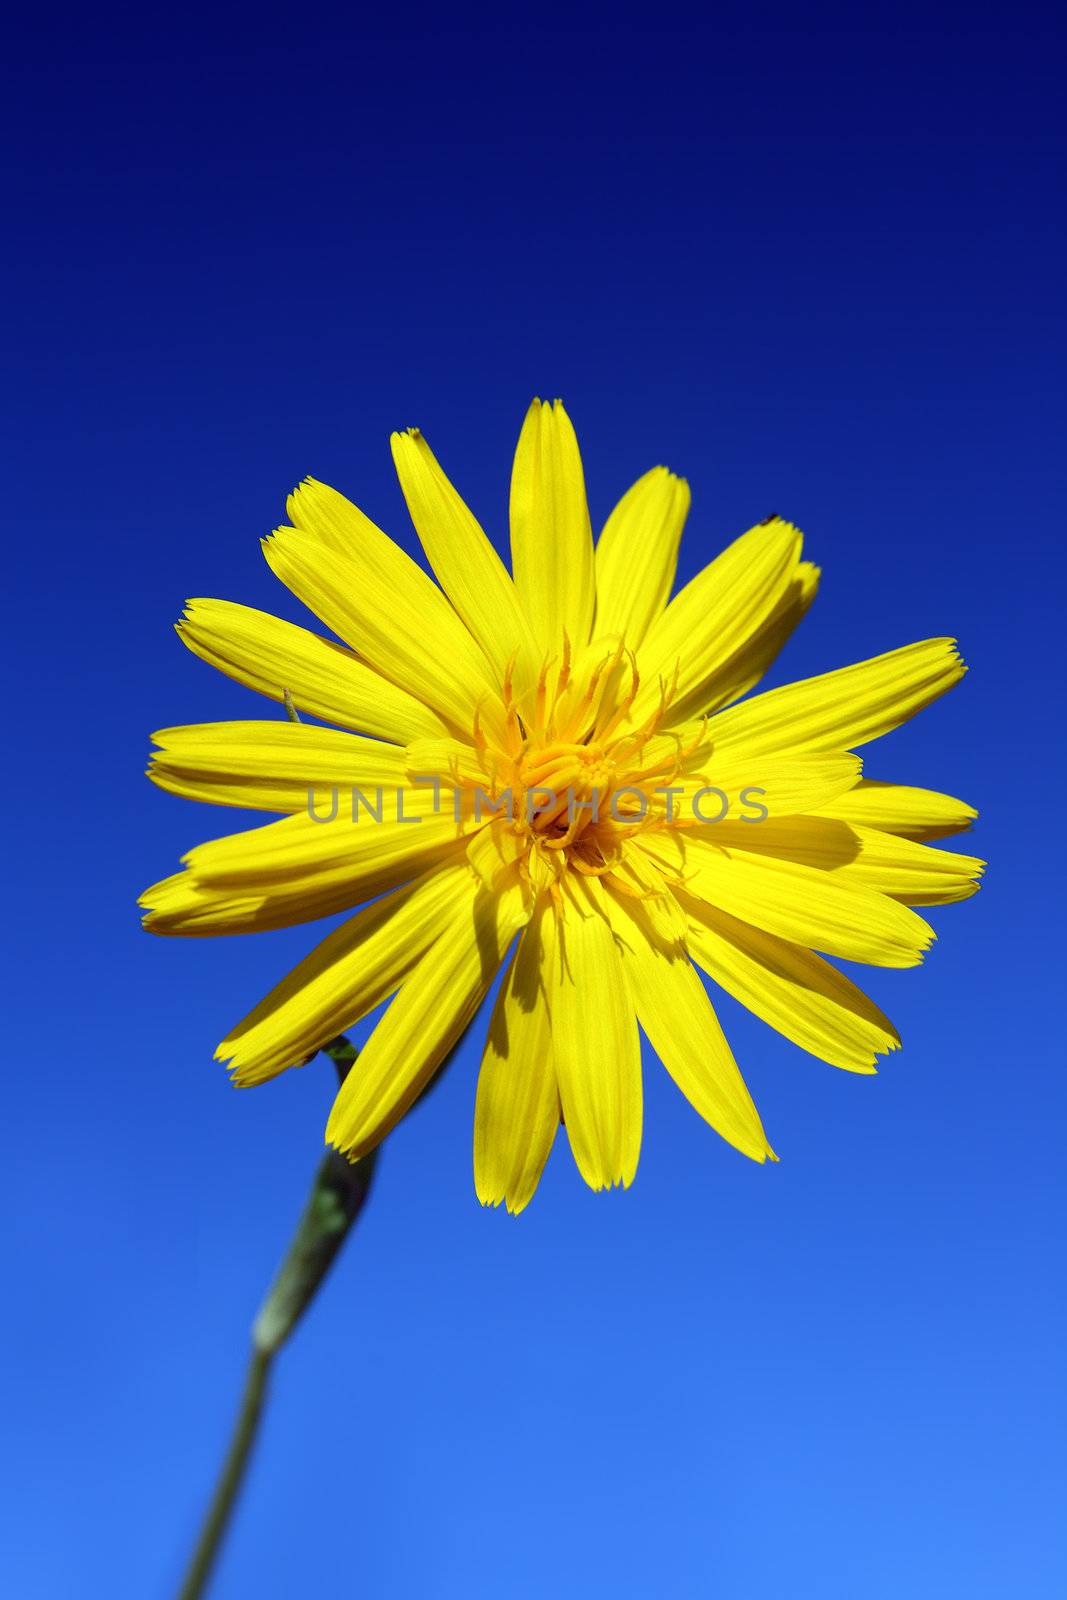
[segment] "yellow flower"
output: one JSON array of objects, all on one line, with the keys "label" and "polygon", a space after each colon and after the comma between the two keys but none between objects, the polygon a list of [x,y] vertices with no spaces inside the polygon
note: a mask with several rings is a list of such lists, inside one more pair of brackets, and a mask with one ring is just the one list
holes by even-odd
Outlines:
[{"label": "yellow flower", "polygon": [[309,478],[287,502],[291,523],[263,543],[270,568],[345,644],[219,599],[190,601],[178,632],[192,651],[241,683],[336,727],[277,719],[168,728],[157,735],[150,775],[161,787],[198,800],[285,814],[281,820],[193,848],[181,872],[146,891],[147,927],[160,934],[214,935],[285,927],[361,906],[234,1028],[216,1051],[241,1086],[261,1082],[300,1062],[394,994],[333,1104],[326,1140],[355,1158],[371,1150],[415,1102],[472,1017],[515,941],[489,1024],[475,1107],[474,1166],[479,1199],[520,1211],[531,1199],[561,1120],[583,1178],[595,1190],[633,1181],[642,1133],[639,1026],[692,1106],[729,1142],[758,1162],[774,1156],[695,966],[790,1040],[829,1063],[863,1074],[900,1041],[890,1022],[824,955],[897,968],[918,964],[935,935],[914,909],[971,895],[983,863],[927,843],[967,828],[976,813],[962,802],[928,790],[863,779],[853,749],[898,726],[957,682],[965,670],[950,639],[931,639],[745,700],[811,604],[819,578],[793,525],[773,517],[743,534],[670,600],[689,490],[662,466],[644,474],[615,507],[594,547],[577,439],[562,405],[533,402],[513,462],[510,505],[512,577],[417,431],[392,436],[393,456],[412,519],[440,588],[346,498]]}]

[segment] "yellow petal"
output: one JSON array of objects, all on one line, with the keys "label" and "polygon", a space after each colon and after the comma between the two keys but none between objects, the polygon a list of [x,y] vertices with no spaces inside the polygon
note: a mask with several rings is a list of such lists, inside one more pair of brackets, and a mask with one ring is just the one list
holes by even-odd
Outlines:
[{"label": "yellow petal", "polygon": [[514,664],[520,681],[535,675],[538,663],[529,627],[512,578],[476,519],[441,468],[421,433],[417,429],[391,435],[393,458],[411,518],[428,559],[444,591],[502,680],[510,665]]},{"label": "yellow petal", "polygon": [[729,820],[714,830],[714,844],[782,858],[822,871],[836,883],[875,891],[909,905],[947,904],[968,898],[976,892],[985,863],[976,857],[933,848],[905,838],[821,816],[802,816],[776,819],[772,817],[761,823],[746,826]]},{"label": "yellow petal", "polygon": [[525,842],[504,817],[487,823],[472,835],[466,849],[467,859],[474,873],[488,890],[495,893],[505,882],[510,881],[519,862],[525,860],[526,853]]},{"label": "yellow petal", "polygon": [[431,869],[417,880],[365,907],[329,935],[222,1040],[215,1058],[229,1062],[234,1081],[242,1086],[262,1082],[302,1060],[364,1017],[395,990],[433,942],[442,923],[470,893],[471,874],[461,858]]},{"label": "yellow petal", "polygon": [[539,933],[543,907],[522,934],[495,1004],[478,1081],[474,1133],[474,1164],[476,1193],[484,1206],[503,1203],[515,1215],[530,1202],[551,1149],[560,1117],[560,1104],[552,1058],[552,1040],[545,992],[544,947]]},{"label": "yellow petal", "polygon": [[405,750],[405,768],[412,780],[431,780],[436,777],[442,784],[451,787],[463,785],[488,789],[493,779],[485,755],[463,740],[446,738],[414,740]]},{"label": "yellow petal", "polygon": [[511,544],[514,579],[537,644],[543,652],[559,651],[565,634],[575,651],[587,643],[593,618],[595,595],[593,543],[581,460],[575,432],[560,400],[551,404],[533,400],[522,427],[514,461],[510,501]]},{"label": "yellow petal", "polygon": [[870,827],[923,842],[928,842],[966,830],[978,816],[977,810],[964,802],[933,790],[864,779],[854,789],[812,809],[822,815],[848,823]]},{"label": "yellow petal", "polygon": [[348,728],[402,743],[443,733],[445,726],[433,711],[357,659],[347,648],[291,623],[244,605],[221,600],[199,598],[189,600],[182,620],[176,625],[180,637],[192,652],[228,676],[281,704],[287,689],[299,711]]},{"label": "yellow petal", "polygon": [[966,670],[951,638],[925,640],[841,669],[765,692],[717,714],[710,725],[716,749],[739,748],[751,755],[778,750],[850,749],[889,732],[925,707],[959,681]]},{"label": "yellow petal", "polygon": [[768,622],[786,596],[795,577],[802,541],[800,531],[775,517],[740,536],[676,595],[652,626],[637,656],[642,685],[631,715],[635,724],[655,710],[664,688],[672,691],[667,722],[672,727],[706,711],[717,675]]},{"label": "yellow petal", "polygon": [[[864,887],[839,881],[834,875],[789,860],[713,843],[688,831],[683,835],[676,828],[641,840],[651,857],[673,871],[687,892],[745,922],[786,939],[846,959],[895,968],[917,965],[935,936],[927,923],[906,906]],[[751,826],[751,837],[772,825],[767,823]]]},{"label": "yellow petal", "polygon": [[596,595],[595,635],[601,637],[622,634],[631,649],[640,645],[652,623],[665,608],[674,579],[679,542],[690,504],[689,485],[660,465],[646,473],[625,494],[608,517],[595,551]]},{"label": "yellow petal", "polygon": [[[677,951],[682,948],[687,930],[687,920],[660,867],[642,847],[640,834],[634,838],[621,840],[620,856],[604,879],[605,888],[610,888],[627,904],[633,917],[642,927],[649,942],[666,951]],[[609,919],[614,923],[609,903]]]},{"label": "yellow petal", "polygon": [[632,1183],[640,1153],[642,1114],[640,1047],[634,1011],[598,885],[592,883],[568,885],[559,911],[546,914],[542,926],[545,946],[546,980],[555,1068],[563,1117],[573,1155],[583,1178],[594,1191]]},{"label": "yellow petal", "polygon": [[[145,911],[143,926],[154,934],[200,937],[269,931],[292,926],[351,909],[364,895],[349,893],[345,886],[329,881],[314,889],[303,887],[297,892],[280,893],[275,889],[268,893],[217,885],[200,885],[188,872],[179,872],[148,887],[137,902]],[[410,878],[418,867],[397,876]]]},{"label": "yellow petal", "polygon": [[[742,758],[735,751],[727,751],[719,762],[712,754],[703,773],[678,775],[668,786],[674,795],[669,811],[680,827],[694,827],[713,823],[718,819],[735,819],[747,831],[764,826],[762,820],[787,817],[833,800],[856,783],[863,767],[860,758],[850,753]],[[666,810],[668,799],[665,791],[656,801]]]},{"label": "yellow petal", "polygon": [[773,612],[727,663],[718,670],[709,684],[704,712],[712,712],[731,703],[747,693],[760,681],[811,607],[818,589],[820,569],[811,562],[800,561],[786,590]]},{"label": "yellow petal", "polygon": [[405,755],[399,747],[336,729],[279,721],[218,722],[162,729],[151,737],[160,748],[152,753],[148,776],[162,789],[197,801],[290,814],[308,809],[309,793],[326,797],[334,785],[350,791],[354,784],[368,794],[384,784],[392,790],[406,781]]},{"label": "yellow petal", "polygon": [[772,1154],[757,1113],[706,992],[683,947],[663,947],[648,940],[639,905],[604,894],[619,942],[626,975],[640,1024],[654,1051],[686,1098],[703,1119],[733,1146],[759,1163]]},{"label": "yellow petal", "polygon": [[197,846],[184,859],[187,870],[151,887],[142,897],[148,930],[159,934],[216,935],[291,926],[351,908],[410,879],[447,854],[474,825],[468,817],[457,824],[446,797],[436,810],[432,790],[403,790],[402,815],[394,793],[383,792],[380,822],[357,801],[358,821],[353,822],[350,802],[340,796],[336,818],[316,822],[306,812]]},{"label": "yellow petal", "polygon": [[759,930],[681,892],[678,897],[689,918],[687,944],[693,959],[723,988],[743,1005],[794,1043],[830,1064],[859,1073],[873,1073],[876,1056],[898,1048],[899,1038],[891,1023],[851,981],[815,953]]},{"label": "yellow petal", "polygon": [[[476,711],[481,706],[486,725],[503,735],[503,714],[492,670],[481,650],[438,587],[406,554],[342,497],[309,479],[287,503],[295,526],[279,529],[264,544],[265,557],[274,572],[311,610],[387,678],[434,709],[455,733],[468,733]],[[345,538],[339,536],[334,525],[344,514]]]},{"label": "yellow petal", "polygon": [[513,938],[529,916],[524,896],[517,885],[498,896],[487,895],[472,874],[467,898],[400,989],[370,1037],[337,1095],[326,1129],[327,1141],[353,1158],[367,1154],[394,1127],[413,1104],[472,1019]]}]

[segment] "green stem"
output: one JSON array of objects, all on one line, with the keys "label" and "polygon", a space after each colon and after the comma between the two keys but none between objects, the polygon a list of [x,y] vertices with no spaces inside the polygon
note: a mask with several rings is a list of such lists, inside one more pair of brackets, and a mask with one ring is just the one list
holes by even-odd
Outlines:
[{"label": "green stem", "polygon": [[212,1501],[180,1592],[180,1600],[198,1600],[205,1592],[208,1579],[213,1568],[240,1488],[260,1423],[273,1353],[254,1348],[249,1363],[237,1422]]},{"label": "green stem", "polygon": [[[378,1152],[352,1163],[332,1149],[321,1162],[307,1203],[288,1250],[252,1327],[252,1347],[241,1403],[226,1457],[179,1595],[179,1600],[201,1600],[206,1590],[245,1475],[262,1416],[272,1362],[316,1292],[368,1196]],[[341,1036],[322,1048],[335,1064],[342,1084],[358,1052]]]}]

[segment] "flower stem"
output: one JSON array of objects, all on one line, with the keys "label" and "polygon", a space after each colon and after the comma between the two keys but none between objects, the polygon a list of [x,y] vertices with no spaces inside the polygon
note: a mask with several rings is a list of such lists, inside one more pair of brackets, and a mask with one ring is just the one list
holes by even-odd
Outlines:
[{"label": "flower stem", "polygon": [[180,1592],[180,1600],[198,1600],[204,1593],[232,1512],[259,1427],[273,1352],[253,1348],[248,1367],[238,1418],[220,1477],[193,1556]]},{"label": "flower stem", "polygon": [[[179,1595],[179,1600],[202,1600],[241,1488],[261,1420],[272,1362],[313,1297],[367,1198],[376,1162],[377,1151],[353,1163],[332,1149],[321,1162],[307,1203],[288,1250],[252,1327],[252,1346],[241,1403],[226,1457]],[[322,1048],[335,1064],[341,1083],[358,1054],[348,1040],[341,1036]]]}]

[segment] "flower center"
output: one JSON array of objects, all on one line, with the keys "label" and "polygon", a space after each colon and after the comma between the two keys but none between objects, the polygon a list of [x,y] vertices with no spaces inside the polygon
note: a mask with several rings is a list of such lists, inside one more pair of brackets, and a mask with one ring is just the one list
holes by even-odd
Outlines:
[{"label": "flower center", "polygon": [[514,767],[516,798],[521,814],[519,820],[533,842],[543,843],[549,848],[566,848],[597,822],[606,805],[615,775],[615,764],[599,743],[542,742],[528,738]]},{"label": "flower center", "polygon": [[527,740],[516,766],[516,776],[524,790],[547,789],[563,795],[565,790],[587,800],[610,783],[614,774],[614,764],[599,744],[538,743],[534,740]]},{"label": "flower center", "polygon": [[618,871],[626,839],[642,826],[661,823],[662,802],[654,800],[654,786],[668,781],[691,752],[676,735],[659,735],[672,696],[673,686],[662,683],[653,711],[635,724],[631,716],[640,683],[636,660],[620,638],[595,641],[575,661],[566,639],[560,655],[544,659],[533,683],[515,684],[513,669],[506,673],[503,688],[506,733],[502,742],[487,740],[476,721],[473,738],[489,777],[495,803],[508,800],[508,822],[499,821],[526,862],[524,870],[550,884],[569,869],[593,876]]}]

